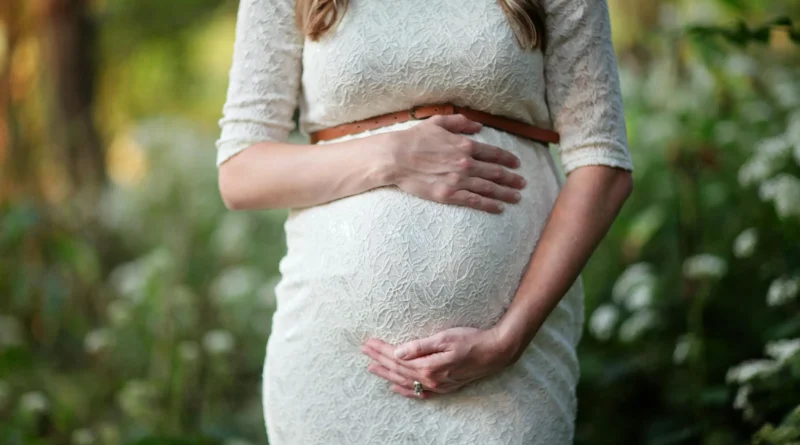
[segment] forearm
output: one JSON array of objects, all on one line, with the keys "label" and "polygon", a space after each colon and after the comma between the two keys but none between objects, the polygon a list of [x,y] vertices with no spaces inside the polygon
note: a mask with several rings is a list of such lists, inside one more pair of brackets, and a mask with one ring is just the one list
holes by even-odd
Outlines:
[{"label": "forearm", "polygon": [[222,198],[228,208],[236,210],[303,207],[317,205],[386,185],[389,181],[387,145],[391,137],[385,133],[336,143],[314,145],[268,142],[256,144],[239,153],[221,165],[219,172],[219,187]]},{"label": "forearm", "polygon": [[568,177],[556,201],[512,303],[496,326],[499,336],[516,360],[535,335],[555,307],[577,278],[594,250],[605,235],[632,189],[632,180],[629,172],[604,166],[587,166],[575,170]]}]

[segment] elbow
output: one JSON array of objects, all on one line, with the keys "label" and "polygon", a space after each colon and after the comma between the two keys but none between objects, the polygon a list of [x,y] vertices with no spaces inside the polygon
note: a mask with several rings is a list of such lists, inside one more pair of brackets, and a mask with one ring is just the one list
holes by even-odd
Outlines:
[{"label": "elbow", "polygon": [[246,176],[237,164],[231,161],[223,163],[219,168],[218,173],[218,189],[222,200],[226,208],[233,211],[242,210],[247,210],[252,207],[246,191],[243,186]]},{"label": "elbow", "polygon": [[246,159],[243,155],[237,159],[232,159],[221,164],[218,170],[218,189],[222,200],[226,208],[233,211],[248,210],[262,210],[280,207],[280,201],[270,184],[265,181],[262,174],[256,174]]},{"label": "elbow", "polygon": [[240,201],[234,198],[229,194],[221,193],[222,200],[226,208],[231,211],[247,210],[247,206]]},{"label": "elbow", "polygon": [[630,197],[633,192],[634,186],[634,182],[632,172],[627,170],[623,170],[619,169],[613,185],[614,192],[618,197],[620,202],[625,202]]},{"label": "elbow", "polygon": [[218,173],[218,187],[221,199],[228,210],[244,210],[246,206],[241,196],[237,191],[236,183],[235,179],[230,177],[230,174],[226,173],[228,169],[221,167]]}]

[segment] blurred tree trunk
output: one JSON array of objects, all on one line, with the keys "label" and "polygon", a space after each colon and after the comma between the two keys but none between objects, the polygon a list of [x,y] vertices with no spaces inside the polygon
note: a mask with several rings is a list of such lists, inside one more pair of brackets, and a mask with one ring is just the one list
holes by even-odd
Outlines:
[{"label": "blurred tree trunk", "polygon": [[[7,162],[10,157],[10,152],[12,147],[10,114],[11,108],[11,85],[10,74],[11,60],[18,34],[18,8],[13,7],[14,0],[0,3],[0,166],[7,166]],[[7,171],[2,171],[0,175],[0,202],[6,195],[11,193],[12,185]]]},{"label": "blurred tree trunk", "polygon": [[[0,183],[0,199],[17,194],[35,198],[42,197],[42,184],[48,181],[43,165],[55,165],[60,169],[58,173],[68,179],[66,194],[81,190],[97,192],[106,180],[104,150],[92,116],[97,68],[95,59],[97,28],[90,14],[88,0],[2,0],[0,4],[0,44],[5,47],[0,49],[0,164],[4,169]],[[32,101],[43,101],[42,106],[49,111],[44,122],[32,122],[30,112],[25,113],[22,109],[30,109]],[[24,58],[18,56],[24,42],[31,42],[36,37],[37,51],[27,51]],[[14,65],[33,63],[33,70]],[[26,60],[35,55],[36,61]]]},{"label": "blurred tree trunk", "polygon": [[96,48],[97,26],[90,14],[88,0],[40,0],[39,14],[45,63],[50,80],[52,99],[50,126],[52,133],[52,146],[58,151],[57,156],[65,165],[74,189],[88,187],[95,190],[106,181],[104,150],[92,116],[97,69],[96,60]]}]

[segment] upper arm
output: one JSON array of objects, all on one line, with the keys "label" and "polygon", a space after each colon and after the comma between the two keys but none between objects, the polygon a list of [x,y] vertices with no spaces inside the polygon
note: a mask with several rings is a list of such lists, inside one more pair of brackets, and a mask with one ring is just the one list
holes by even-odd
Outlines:
[{"label": "upper arm", "polygon": [[221,133],[217,143],[217,166],[257,142],[270,141],[286,141],[294,126],[293,115],[297,104],[302,66],[302,54],[304,38],[295,25],[294,0],[241,0],[237,16],[236,33],[226,101],[223,108],[223,116],[219,121]]},{"label": "upper arm", "polygon": [[633,169],[627,144],[626,128],[615,52],[612,46],[609,14],[607,0],[543,0],[546,13],[547,46],[544,53],[547,102],[554,128],[561,134],[559,153],[565,173],[586,165],[605,165],[629,170]]}]

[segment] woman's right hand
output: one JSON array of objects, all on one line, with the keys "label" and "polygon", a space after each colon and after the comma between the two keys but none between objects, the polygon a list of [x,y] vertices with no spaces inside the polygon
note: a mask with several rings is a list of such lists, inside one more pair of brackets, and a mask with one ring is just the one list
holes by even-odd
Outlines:
[{"label": "woman's right hand", "polygon": [[391,133],[394,143],[389,144],[392,157],[392,173],[390,182],[405,191],[416,196],[442,203],[457,204],[493,213],[503,212],[503,202],[516,203],[521,199],[518,190],[526,186],[523,177],[504,167],[517,168],[520,164],[519,158],[510,152],[498,147],[476,141],[460,133],[477,133],[483,124],[470,120],[461,114],[433,116],[410,128]]}]

